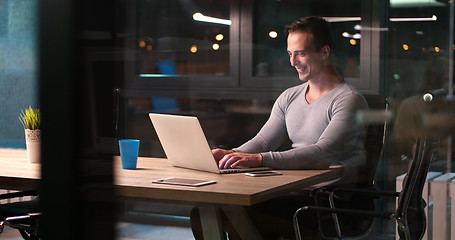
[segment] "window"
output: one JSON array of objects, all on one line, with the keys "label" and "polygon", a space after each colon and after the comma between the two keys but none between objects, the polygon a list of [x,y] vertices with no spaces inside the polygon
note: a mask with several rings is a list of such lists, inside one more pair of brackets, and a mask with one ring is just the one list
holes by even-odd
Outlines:
[{"label": "window", "polygon": [[238,38],[236,38],[238,21],[233,13],[236,9],[235,1],[186,1],[182,0],[154,1],[138,0],[137,4],[133,10],[136,14],[129,15],[133,28],[128,31],[133,31],[136,36],[132,42],[131,47],[137,52],[138,62],[134,67],[134,75],[140,78],[135,80],[140,86],[149,85],[157,86],[196,82],[198,86],[215,86],[221,83],[223,86],[236,85],[233,76],[238,69],[238,62],[236,58],[239,50],[235,48]]},{"label": "window", "polygon": [[360,47],[361,1],[273,1],[269,1],[255,1],[254,5],[253,28],[253,55],[252,64],[253,76],[290,77],[295,77],[295,70],[290,66],[288,57],[286,53],[286,36],[283,30],[286,25],[303,16],[320,16],[324,17],[331,23],[333,31],[334,48],[332,50],[332,60],[337,67],[340,73],[345,77],[356,78],[360,78]]},{"label": "window", "polygon": [[450,11],[449,4],[441,1],[429,1],[426,3],[413,3],[404,4],[399,1],[391,0],[388,28],[388,44],[387,72],[388,90],[390,95],[403,96],[409,96],[415,94],[419,94],[429,90],[441,88],[448,89],[449,82],[450,52],[454,51],[453,43],[450,42],[450,36],[453,40],[453,25],[450,24]]},{"label": "window", "polygon": [[279,1],[270,0],[266,1],[242,1],[241,30],[241,86],[252,88],[261,88],[280,92],[284,89],[299,83],[295,75],[295,71],[290,65],[288,56],[286,52],[286,36],[283,30],[286,25],[303,16],[321,16],[332,23],[334,45],[331,52],[332,60],[341,76],[364,93],[373,94],[378,94],[380,90],[379,71],[375,72],[370,69],[372,65],[379,66],[379,40],[381,32],[371,31],[375,27],[380,28],[380,16],[373,15],[370,11],[376,5],[384,5],[383,3],[364,1],[341,1],[329,0],[319,1],[315,0],[309,1],[297,1],[285,0]]}]

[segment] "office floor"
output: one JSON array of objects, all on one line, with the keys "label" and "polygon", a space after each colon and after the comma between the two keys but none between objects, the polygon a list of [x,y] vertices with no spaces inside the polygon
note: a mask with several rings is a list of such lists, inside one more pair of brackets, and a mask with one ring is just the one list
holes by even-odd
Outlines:
[{"label": "office floor", "polygon": [[[121,223],[117,223],[117,240],[140,240],[144,239],[159,240],[167,240],[171,239],[182,240],[194,240],[193,233],[192,235],[191,229],[183,227],[172,227],[158,226],[139,224]],[[0,239],[5,240],[22,240],[22,239],[18,231],[9,227],[5,227],[4,232],[0,235]]]}]

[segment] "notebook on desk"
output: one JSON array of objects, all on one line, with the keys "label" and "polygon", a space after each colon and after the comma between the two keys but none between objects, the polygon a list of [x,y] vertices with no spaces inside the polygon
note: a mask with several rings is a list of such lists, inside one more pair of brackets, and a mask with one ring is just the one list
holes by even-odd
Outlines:
[{"label": "notebook on desk", "polygon": [[166,155],[171,164],[176,167],[180,167],[215,173],[223,173],[246,172],[264,170],[270,169],[266,167],[246,168],[224,169],[219,169],[218,165],[212,154],[211,150],[207,141],[204,133],[197,117],[191,116],[172,115],[166,114],[150,113],[149,116],[157,134]]}]

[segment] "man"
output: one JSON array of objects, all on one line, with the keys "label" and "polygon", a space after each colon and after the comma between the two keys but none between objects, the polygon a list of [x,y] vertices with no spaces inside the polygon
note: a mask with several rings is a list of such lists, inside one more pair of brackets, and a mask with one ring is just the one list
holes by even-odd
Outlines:
[{"label": "man", "polygon": [[[276,169],[326,169],[332,166],[341,166],[343,170],[343,176],[337,180],[319,184],[320,185],[333,185],[354,186],[358,180],[359,169],[365,165],[365,152],[364,148],[365,130],[363,124],[356,121],[355,114],[360,110],[368,110],[364,97],[339,76],[330,60],[330,56],[332,48],[332,36],[329,23],[319,17],[305,17],[297,20],[285,28],[287,36],[287,49],[290,59],[290,63],[296,70],[303,84],[288,89],[279,96],[274,105],[269,119],[255,137],[237,148],[231,150],[215,149],[212,152],[218,162],[220,168],[229,168],[267,166]],[[311,199],[307,194],[293,193],[288,196],[278,199],[273,199],[267,202],[251,207],[247,211],[255,224],[267,239],[274,239],[285,234],[293,234],[291,221],[293,212],[299,207],[310,203]],[[275,151],[288,137],[292,142],[292,148],[285,151]],[[288,221],[287,226],[281,227],[274,224],[280,221],[274,219]],[[316,226],[309,226],[315,230]],[[311,221],[316,223],[316,218]]]},{"label": "man", "polygon": [[[269,119],[257,135],[251,140],[239,147],[232,150],[214,149],[213,153],[221,168],[268,166],[274,169],[325,169],[332,165],[341,164],[345,170],[344,182],[356,182],[357,168],[365,163],[364,140],[365,130],[361,123],[355,122],[355,115],[358,110],[367,110],[367,105],[363,97],[339,76],[330,60],[332,42],[330,26],[324,19],[317,17],[307,17],[298,20],[286,27],[288,51],[291,65],[296,69],[300,79],[304,84],[288,89],[276,100]],[[274,152],[288,136],[292,143],[292,149],[282,152]]]}]

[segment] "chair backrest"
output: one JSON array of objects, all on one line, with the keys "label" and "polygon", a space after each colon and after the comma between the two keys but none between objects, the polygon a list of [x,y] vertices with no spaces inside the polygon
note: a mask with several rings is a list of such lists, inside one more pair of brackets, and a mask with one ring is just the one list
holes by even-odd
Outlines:
[{"label": "chair backrest", "polygon": [[385,113],[380,115],[385,118],[382,119],[378,122],[369,124],[367,130],[365,145],[367,162],[365,167],[362,169],[362,173],[361,178],[356,187],[365,188],[372,187],[375,183],[376,178],[378,173],[378,168],[383,157],[384,150],[385,146],[385,142],[388,136],[388,119],[386,119],[386,114],[389,109],[389,103],[385,97],[379,96],[365,96],[370,107],[370,111],[374,111],[378,113],[382,111]]},{"label": "chair backrest", "polygon": [[[401,239],[421,239],[425,231],[426,221],[424,209],[426,204],[422,197],[423,188],[426,180],[426,176],[429,170],[435,149],[439,142],[439,139],[420,138],[416,141],[416,145],[413,157],[409,162],[407,174],[403,181],[403,187],[398,200],[395,216],[398,223],[398,232]],[[412,221],[412,224],[408,224],[408,221]]]}]

